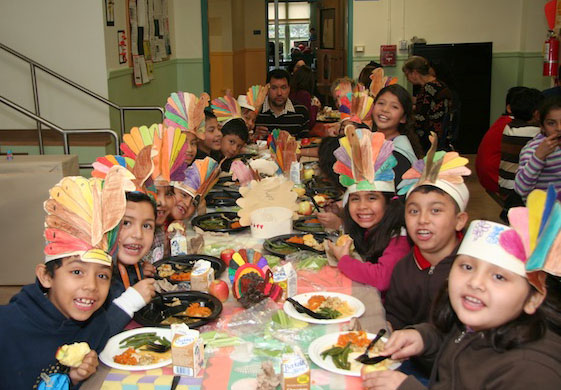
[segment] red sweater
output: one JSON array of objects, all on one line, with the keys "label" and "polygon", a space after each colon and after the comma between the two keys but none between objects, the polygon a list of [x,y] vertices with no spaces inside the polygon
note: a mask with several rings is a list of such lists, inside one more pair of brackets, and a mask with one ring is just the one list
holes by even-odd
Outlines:
[{"label": "red sweater", "polygon": [[477,174],[479,181],[484,188],[489,191],[495,193],[499,192],[498,179],[498,175],[501,156],[501,143],[503,131],[506,125],[512,121],[512,117],[507,115],[503,115],[494,122],[484,136],[479,146],[475,163]]}]

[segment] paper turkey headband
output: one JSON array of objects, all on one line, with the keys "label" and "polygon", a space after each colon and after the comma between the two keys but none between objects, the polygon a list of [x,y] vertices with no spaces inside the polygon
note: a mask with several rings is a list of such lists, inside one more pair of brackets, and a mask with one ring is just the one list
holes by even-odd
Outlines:
[{"label": "paper turkey headband", "polygon": [[208,106],[210,98],[207,93],[202,93],[199,98],[195,95],[191,93],[178,91],[171,94],[165,106],[165,114],[164,125],[167,127],[178,128],[184,131],[189,132],[195,135],[200,139],[204,139],[204,119],[205,121],[204,109]]},{"label": "paper turkey headband", "polygon": [[394,84],[397,84],[397,77],[384,76],[384,68],[377,68],[372,71],[370,76],[371,82],[369,90],[370,90],[370,94],[374,99],[384,87]]},{"label": "paper turkey headband", "polygon": [[241,108],[245,108],[255,112],[259,112],[261,108],[268,93],[269,86],[253,85],[248,90],[246,95],[239,95],[237,100]]},{"label": "paper turkey headband", "polygon": [[353,92],[348,92],[340,96],[339,101],[340,104],[339,109],[342,121],[348,119],[356,123],[360,123],[369,118],[373,105],[373,99],[363,85],[360,84],[355,87]]},{"label": "paper turkey headband", "polygon": [[211,105],[212,110],[216,117],[218,122],[224,124],[230,120],[236,118],[242,118],[242,114],[240,105],[236,99],[230,95],[226,95],[212,100]]},{"label": "paper turkey headband", "polygon": [[337,160],[333,167],[334,171],[340,175],[339,180],[341,184],[347,188],[344,198],[345,205],[349,194],[360,191],[366,191],[395,192],[393,168],[397,165],[397,161],[393,155],[393,142],[385,140],[384,135],[378,132],[373,133],[366,129],[357,129],[349,124],[345,129],[345,136],[339,140],[340,146],[334,153]]},{"label": "paper turkey headband", "polygon": [[125,191],[135,191],[135,186],[131,181],[132,175],[127,169],[120,166],[114,166],[109,170],[104,181],[96,177],[88,179],[78,176],[64,178],[49,191],[50,197],[44,204],[44,208],[47,213],[45,220],[45,231],[46,245],[44,250],[46,262],[70,256],[79,256],[82,261],[111,266],[111,257],[109,253],[116,241],[118,229],[113,229],[118,226],[125,212],[126,206],[126,200]]},{"label": "paper turkey headband", "polygon": [[561,204],[557,201],[554,189],[551,186],[547,193],[541,190],[535,190],[529,195],[527,207],[510,208],[508,217],[511,224],[511,228],[493,222],[477,220],[471,223],[465,235],[457,253],[472,256],[503,268],[524,277],[542,293],[546,292],[545,282],[547,273],[561,277]]},{"label": "paper turkey headband", "polygon": [[220,173],[220,165],[213,159],[207,156],[205,159],[195,160],[185,171],[185,177],[183,181],[172,182],[172,186],[189,194],[195,200],[196,204],[200,198],[205,196],[215,184]]},{"label": "paper turkey headband", "polygon": [[467,158],[462,157],[456,152],[452,152],[436,151],[438,141],[435,133],[431,132],[430,138],[431,146],[425,158],[415,161],[411,168],[403,174],[402,180],[398,186],[398,195],[404,194],[408,197],[415,188],[424,185],[434,186],[442,190],[452,197],[459,207],[460,211],[465,211],[469,198],[469,192],[467,187],[464,183],[463,176],[467,176],[472,173],[465,165],[469,162]]},{"label": "paper turkey headband", "polygon": [[169,186],[172,181],[183,181],[186,167],[186,150],[189,146],[186,140],[187,136],[178,128],[167,127],[161,124],[154,124],[150,127],[144,126],[132,128],[129,134],[125,134],[123,138],[124,142],[120,146],[123,156],[108,155],[98,158],[93,164],[92,176],[103,179],[111,167],[115,165],[123,166],[133,173],[136,190],[144,192],[152,185],[161,186]]}]

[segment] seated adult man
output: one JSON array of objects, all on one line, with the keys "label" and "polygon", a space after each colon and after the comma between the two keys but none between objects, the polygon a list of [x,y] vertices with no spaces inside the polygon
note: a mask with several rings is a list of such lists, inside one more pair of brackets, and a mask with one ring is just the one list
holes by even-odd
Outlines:
[{"label": "seated adult man", "polygon": [[261,110],[256,119],[255,128],[256,133],[259,139],[266,139],[269,134],[272,130],[277,128],[287,131],[297,138],[307,137],[309,122],[309,114],[305,106],[293,103],[288,97],[290,92],[290,76],[287,71],[280,69],[274,69],[268,73],[267,82],[270,86],[267,98],[264,102]]}]

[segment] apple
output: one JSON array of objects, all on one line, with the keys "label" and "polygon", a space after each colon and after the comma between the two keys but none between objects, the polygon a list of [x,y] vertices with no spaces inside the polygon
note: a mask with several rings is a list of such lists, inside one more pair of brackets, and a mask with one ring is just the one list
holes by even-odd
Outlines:
[{"label": "apple", "polygon": [[311,144],[311,139],[309,138],[302,138],[301,140],[301,144],[302,146],[306,146]]},{"label": "apple", "polygon": [[299,207],[298,212],[300,215],[311,215],[312,213],[312,206],[311,202],[307,201],[304,201],[299,203]]},{"label": "apple", "polygon": [[227,283],[222,280],[216,279],[211,282],[211,283],[209,287],[209,293],[217,298],[222,302],[224,302],[228,299],[229,293],[229,287]]},{"label": "apple", "polygon": [[320,195],[316,195],[313,197],[315,201],[318,205],[318,206],[322,207],[326,205],[327,201],[326,197],[324,195],[318,194]]},{"label": "apple", "polygon": [[304,181],[305,180],[311,180],[315,173],[314,169],[305,169],[303,172]]},{"label": "apple", "polygon": [[296,185],[293,187],[293,191],[296,192],[299,197],[305,196],[306,190],[302,185]]},{"label": "apple", "polygon": [[229,265],[230,259],[231,261],[233,255],[235,252],[235,250],[231,248],[230,248],[223,250],[220,255],[221,260],[227,265]]}]

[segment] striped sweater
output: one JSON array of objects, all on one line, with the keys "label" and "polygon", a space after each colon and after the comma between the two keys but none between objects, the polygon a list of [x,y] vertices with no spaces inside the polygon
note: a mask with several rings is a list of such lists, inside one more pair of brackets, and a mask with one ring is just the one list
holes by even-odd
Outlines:
[{"label": "striped sweater", "polygon": [[533,189],[539,189],[546,190],[550,184],[554,185],[557,191],[561,191],[561,149],[558,147],[543,160],[539,159],[535,154],[535,150],[546,137],[541,133],[536,136],[523,147],[520,156],[520,161],[515,180],[515,190],[524,200]]},{"label": "striped sweater", "polygon": [[505,126],[503,133],[501,144],[501,159],[499,167],[499,189],[500,195],[504,198],[508,197],[514,190],[514,182],[519,163],[520,152],[527,143],[540,132],[540,128],[529,124],[518,119],[514,119],[512,122]]}]

